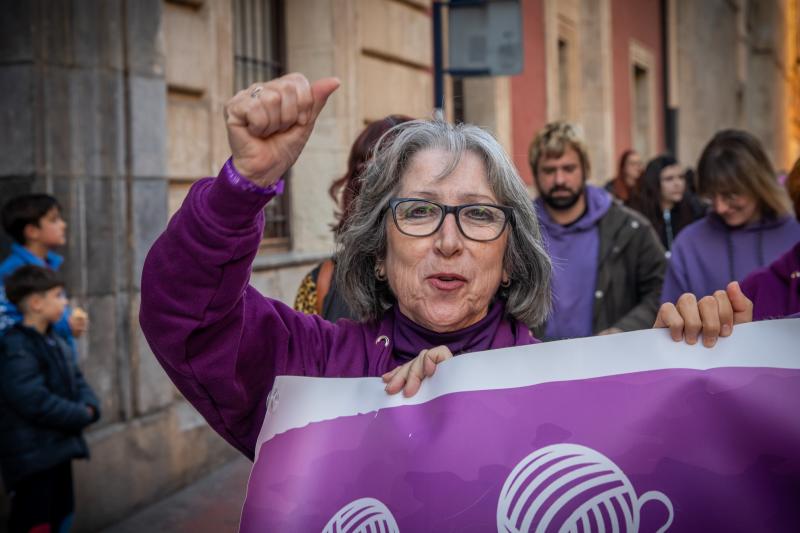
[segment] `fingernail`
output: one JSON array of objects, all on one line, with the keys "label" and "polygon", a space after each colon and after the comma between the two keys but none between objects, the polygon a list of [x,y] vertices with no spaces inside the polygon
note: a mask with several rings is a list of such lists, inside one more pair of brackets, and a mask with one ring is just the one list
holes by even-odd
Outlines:
[{"label": "fingernail", "polygon": [[732,330],[731,326],[726,324],[722,326],[722,334],[723,336],[730,335]]}]

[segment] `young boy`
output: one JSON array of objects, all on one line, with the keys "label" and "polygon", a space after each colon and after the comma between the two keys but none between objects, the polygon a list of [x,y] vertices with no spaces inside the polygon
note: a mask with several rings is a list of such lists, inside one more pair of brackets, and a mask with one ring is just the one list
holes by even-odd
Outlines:
[{"label": "young boy", "polygon": [[[0,265],[0,336],[13,325],[21,320],[21,314],[6,298],[2,283],[2,279],[24,265],[30,264],[49,267],[57,271],[64,259],[52,250],[66,243],[66,224],[61,215],[61,209],[56,199],[48,194],[27,194],[10,199],[4,206],[0,215],[4,229],[14,241],[11,248],[11,253]],[[74,337],[80,337],[86,330],[88,323],[86,313],[78,308],[72,309],[68,307],[63,316],[55,326],[55,331],[66,339],[75,353]]]},{"label": "young boy", "polygon": [[100,417],[99,402],[76,365],[66,341],[54,332],[52,327],[62,318],[67,302],[63,289],[63,283],[56,272],[46,267],[27,265],[18,269],[5,280],[8,299],[22,312],[22,320],[10,328],[0,340],[0,467],[5,485],[11,496],[10,532],[34,532],[39,533],[68,531],[74,507],[71,459],[88,457],[88,447],[81,434],[81,430]]}]

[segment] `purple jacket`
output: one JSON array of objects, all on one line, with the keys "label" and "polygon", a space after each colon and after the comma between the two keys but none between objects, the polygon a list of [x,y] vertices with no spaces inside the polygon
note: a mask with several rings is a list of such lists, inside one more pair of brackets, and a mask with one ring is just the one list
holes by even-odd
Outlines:
[{"label": "purple jacket", "polygon": [[746,296],[753,301],[753,320],[759,320],[770,318],[778,318],[800,313],[800,239],[794,246],[783,255],[767,267],[757,270],[745,278],[741,285],[742,289]]},{"label": "purple jacket", "polygon": [[712,213],[685,228],[675,240],[668,266],[661,297],[661,302],[675,302],[683,292],[692,292],[699,298],[725,288],[729,282],[742,279],[755,270],[769,264],[800,239],[800,224],[792,218],[785,217],[763,221],[740,228],[730,228],[716,215]]},{"label": "purple jacket", "polygon": [[274,194],[260,192],[238,175],[229,160],[217,179],[203,179],[193,186],[183,204],[149,252],[143,268],[140,323],[153,352],[179,390],[229,443],[251,458],[265,414],[267,396],[277,375],[344,377],[378,376],[416,356],[423,349],[445,344],[454,354],[528,344],[537,342],[522,323],[506,317],[503,302],[495,301],[484,320],[459,332],[438,335],[415,324],[394,309],[386,312],[381,320],[364,324],[346,320],[332,324],[315,315],[302,314],[277,301],[267,298],[248,285],[252,265],[263,231],[263,207]]}]

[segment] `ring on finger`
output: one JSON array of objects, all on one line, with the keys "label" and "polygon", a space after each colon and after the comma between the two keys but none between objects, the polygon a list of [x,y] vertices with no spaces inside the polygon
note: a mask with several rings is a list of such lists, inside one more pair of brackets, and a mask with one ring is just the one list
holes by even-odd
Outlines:
[{"label": "ring on finger", "polygon": [[258,98],[259,94],[263,91],[263,86],[259,85],[258,85],[251,91],[250,96],[252,98]]}]

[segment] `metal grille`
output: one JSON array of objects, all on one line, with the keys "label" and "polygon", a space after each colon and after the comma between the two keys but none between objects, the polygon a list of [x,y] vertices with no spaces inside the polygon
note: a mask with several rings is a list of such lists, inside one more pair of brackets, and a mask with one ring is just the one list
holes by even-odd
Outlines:
[{"label": "metal grille", "polygon": [[[233,0],[234,40],[234,92],[244,89],[256,82],[265,81],[281,76],[284,72],[284,55],[283,6],[282,0]],[[282,248],[288,248],[290,244],[290,207],[288,179],[284,194],[272,200],[265,209],[265,225],[263,246]]]}]

